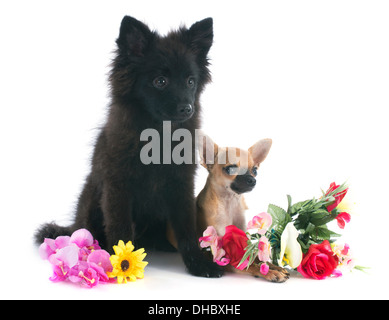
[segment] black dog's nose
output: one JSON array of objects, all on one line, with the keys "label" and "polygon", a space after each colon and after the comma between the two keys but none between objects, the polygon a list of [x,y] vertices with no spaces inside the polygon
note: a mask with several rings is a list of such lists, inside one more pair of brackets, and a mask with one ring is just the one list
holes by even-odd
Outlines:
[{"label": "black dog's nose", "polygon": [[179,104],[178,107],[178,113],[181,115],[188,115],[192,113],[193,112],[193,108],[191,104]]},{"label": "black dog's nose", "polygon": [[254,187],[256,184],[256,179],[254,177],[250,176],[249,175],[246,179],[247,186],[248,185],[252,187]]}]

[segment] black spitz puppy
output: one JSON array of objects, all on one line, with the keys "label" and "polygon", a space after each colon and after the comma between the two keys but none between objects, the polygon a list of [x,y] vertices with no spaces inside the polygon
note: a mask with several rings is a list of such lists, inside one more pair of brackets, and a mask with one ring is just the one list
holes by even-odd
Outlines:
[{"label": "black spitz puppy", "polygon": [[[143,23],[126,15],[121,24],[117,54],[114,60],[110,78],[112,100],[107,121],[100,133],[95,146],[92,163],[92,170],[80,195],[74,224],[69,227],[61,227],[53,223],[44,225],[37,231],[36,239],[40,244],[45,237],[52,238],[61,235],[71,234],[76,229],[87,228],[105,249],[110,250],[120,240],[127,241],[132,240],[136,246],[153,247],[161,250],[168,245],[166,238],[166,224],[170,223],[177,239],[178,247],[188,271],[196,276],[217,277],[222,276],[222,270],[202,254],[198,246],[196,235],[196,223],[194,189],[195,161],[190,164],[158,164],[144,165],[140,159],[140,149],[149,142],[140,141],[141,132],[145,129],[152,128],[158,131],[162,138],[163,120],[172,121],[172,131],[179,128],[184,128],[190,131],[193,138],[195,129],[199,128],[200,104],[199,99],[206,83],[210,81],[207,56],[213,41],[213,20],[209,18],[193,24],[189,29],[183,27],[163,37],[152,31]],[[195,155],[194,140],[191,154]],[[161,160],[163,150],[161,145]]]}]

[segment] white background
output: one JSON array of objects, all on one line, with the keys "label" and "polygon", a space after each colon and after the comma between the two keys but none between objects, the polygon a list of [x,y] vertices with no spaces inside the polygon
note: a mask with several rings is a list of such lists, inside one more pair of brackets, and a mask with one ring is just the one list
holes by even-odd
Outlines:
[{"label": "white background", "polygon": [[[0,251],[0,298],[41,298],[210,299],[329,298],[389,298],[387,291],[388,241],[388,173],[389,41],[389,6],[387,1],[233,1],[69,1],[2,1],[0,5],[0,139],[1,143],[0,172],[1,222]],[[103,125],[109,99],[107,75],[122,17],[127,14],[140,19],[163,34],[181,24],[189,25],[206,17],[213,17],[215,41],[211,51],[213,81],[202,96],[203,114],[203,129],[220,145],[247,148],[259,139],[269,137],[273,139],[273,146],[269,156],[260,169],[257,188],[246,197],[249,206],[248,217],[266,210],[269,202],[285,207],[288,193],[296,202],[320,195],[320,188],[326,189],[333,180],[340,184],[347,179],[351,188],[347,197],[353,205],[352,220],[346,227],[342,240],[350,244],[359,264],[371,267],[368,275],[356,272],[341,278],[321,281],[308,280],[295,275],[285,284],[274,284],[248,277],[229,274],[220,279],[195,278],[185,272],[180,257],[175,254],[149,254],[144,279],[127,285],[103,285],[90,290],[69,284],[53,284],[48,279],[52,272],[48,262],[40,260],[37,249],[32,242],[33,231],[42,223],[54,220],[65,225],[69,221],[84,180],[89,170],[89,162],[98,128]],[[206,170],[200,167],[196,190],[201,190],[206,178]],[[340,231],[334,223],[334,231]]]}]

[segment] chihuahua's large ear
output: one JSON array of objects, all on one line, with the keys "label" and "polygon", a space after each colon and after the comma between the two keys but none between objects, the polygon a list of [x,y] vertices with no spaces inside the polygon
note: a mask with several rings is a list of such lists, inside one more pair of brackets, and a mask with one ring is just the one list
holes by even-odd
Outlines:
[{"label": "chihuahua's large ear", "polygon": [[254,144],[253,146],[248,149],[250,150],[248,150],[252,157],[254,161],[255,165],[259,165],[260,163],[264,161],[268,154],[272,145],[272,140],[270,139],[263,139]]},{"label": "chihuahua's large ear", "polygon": [[213,41],[213,18],[207,18],[197,22],[192,25],[187,32],[188,39],[190,48],[199,56],[205,59],[212,45]]},{"label": "chihuahua's large ear", "polygon": [[127,54],[131,57],[141,57],[144,55],[147,48],[154,34],[148,27],[148,26],[134,18],[129,16],[125,16],[122,20],[121,24],[119,37],[116,41],[119,48],[120,52]]},{"label": "chihuahua's large ear", "polygon": [[197,147],[199,151],[200,159],[200,164],[205,167],[208,171],[210,171],[215,163],[215,160],[217,156],[218,152],[218,145],[212,141],[212,139],[199,129],[199,133],[197,136]]}]

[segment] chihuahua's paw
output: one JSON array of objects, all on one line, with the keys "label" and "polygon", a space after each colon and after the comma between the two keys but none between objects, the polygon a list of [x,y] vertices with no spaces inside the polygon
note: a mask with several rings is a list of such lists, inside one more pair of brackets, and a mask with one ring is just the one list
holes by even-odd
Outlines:
[{"label": "chihuahua's paw", "polygon": [[282,283],[288,280],[289,279],[289,275],[285,274],[285,273],[274,270],[269,270],[268,274],[263,276],[266,280],[277,283]]},{"label": "chihuahua's paw", "polygon": [[184,257],[184,262],[186,266],[189,273],[195,276],[211,278],[217,278],[221,277],[224,273],[224,269],[213,262],[203,255],[201,253],[200,255],[196,255],[197,257],[192,256],[188,257]]},{"label": "chihuahua's paw", "polygon": [[287,270],[283,268],[269,263],[269,270],[267,274],[263,276],[266,280],[278,283],[282,283],[288,280],[290,275],[289,274]]}]

